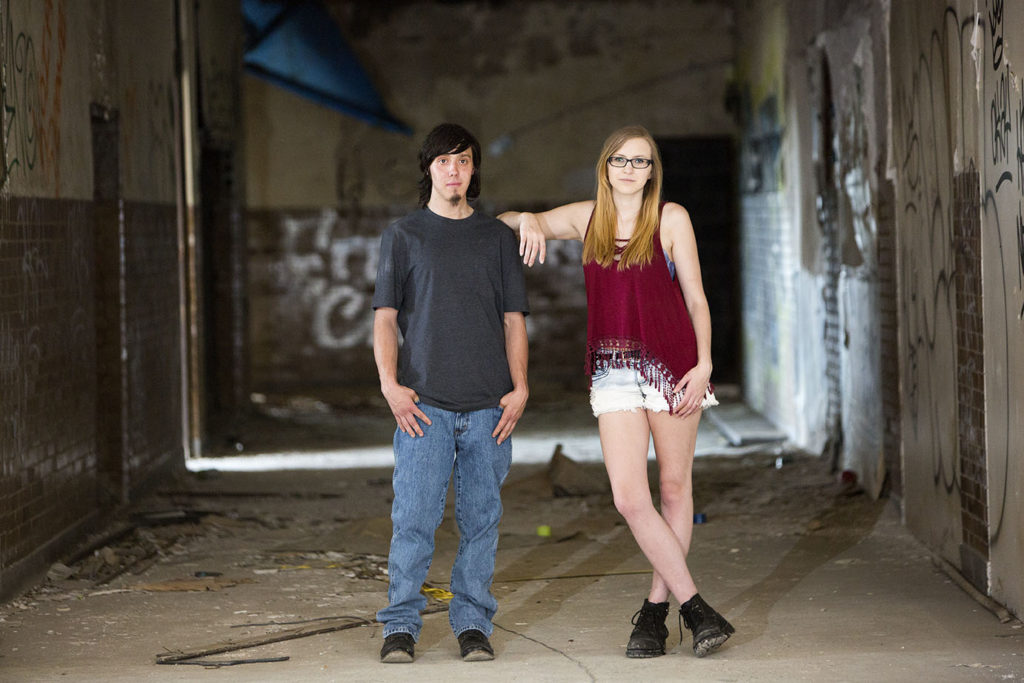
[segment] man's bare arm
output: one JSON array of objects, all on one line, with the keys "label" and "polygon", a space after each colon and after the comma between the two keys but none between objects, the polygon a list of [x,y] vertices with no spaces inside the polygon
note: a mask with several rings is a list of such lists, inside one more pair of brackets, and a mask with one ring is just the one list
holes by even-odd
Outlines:
[{"label": "man's bare arm", "polygon": [[501,398],[499,404],[503,409],[502,415],[492,435],[500,444],[510,436],[522,414],[529,395],[527,376],[528,358],[528,344],[524,314],[520,312],[504,313],[505,348],[511,377],[514,387],[512,391]]},{"label": "man's bare arm", "polygon": [[398,428],[410,436],[424,436],[418,418],[428,425],[432,422],[415,403],[420,399],[415,391],[398,383],[397,377],[398,341],[397,309],[383,307],[377,309],[374,315],[373,338],[374,356],[380,380],[381,390],[396,420]]}]

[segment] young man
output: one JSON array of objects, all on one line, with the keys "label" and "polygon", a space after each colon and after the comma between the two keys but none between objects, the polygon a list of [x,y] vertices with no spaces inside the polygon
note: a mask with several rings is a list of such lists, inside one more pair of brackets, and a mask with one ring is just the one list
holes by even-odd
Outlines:
[{"label": "young man", "polygon": [[499,491],[511,465],[511,434],[528,400],[526,316],[528,307],[516,236],[502,223],[473,209],[468,202],[479,195],[481,154],[478,141],[460,125],[442,124],[430,132],[420,150],[420,209],[390,225],[383,233],[374,299],[374,353],[383,393],[398,424],[394,437],[393,528],[389,559],[389,605],[378,613],[385,639],[380,655],[382,662],[412,662],[427,599],[420,592],[432,559],[434,534],[443,517],[449,479],[454,468],[456,497],[455,515],[461,538],[451,575],[449,620],[465,661],[491,660],[494,655],[489,639],[497,603],[490,591],[502,508]]}]

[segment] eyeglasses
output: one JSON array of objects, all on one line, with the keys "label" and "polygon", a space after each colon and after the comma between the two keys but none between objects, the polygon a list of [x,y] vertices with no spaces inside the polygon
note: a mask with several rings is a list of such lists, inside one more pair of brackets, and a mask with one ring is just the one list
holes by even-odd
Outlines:
[{"label": "eyeglasses", "polygon": [[647,168],[652,164],[652,159],[640,157],[632,158],[628,158],[623,156],[615,155],[609,157],[607,161],[608,164],[614,167],[625,167],[628,162],[634,169],[643,169]]}]

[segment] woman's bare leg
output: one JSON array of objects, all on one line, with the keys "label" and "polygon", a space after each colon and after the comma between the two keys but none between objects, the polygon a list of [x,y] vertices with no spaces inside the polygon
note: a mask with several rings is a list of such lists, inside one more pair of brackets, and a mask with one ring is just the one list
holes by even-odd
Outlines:
[{"label": "woman's bare leg", "polygon": [[[688,553],[692,536],[693,518],[692,469],[700,414],[682,418],[674,416],[667,412],[649,412],[647,416],[653,436],[655,451],[659,466],[660,514],[673,531],[681,546],[685,557]],[[664,602],[669,593],[668,585],[656,570],[653,575],[649,602]]]},{"label": "woman's bare leg", "polygon": [[[602,449],[616,507],[628,524],[635,539],[657,574],[680,603],[687,601],[698,592],[686,564],[686,552],[676,532],[653,505],[647,473],[647,455],[652,423],[646,411],[631,412],[621,411],[601,414],[598,419]],[[661,421],[657,420],[661,440],[671,435]],[[692,420],[694,432],[699,416],[692,416],[679,421]]]}]

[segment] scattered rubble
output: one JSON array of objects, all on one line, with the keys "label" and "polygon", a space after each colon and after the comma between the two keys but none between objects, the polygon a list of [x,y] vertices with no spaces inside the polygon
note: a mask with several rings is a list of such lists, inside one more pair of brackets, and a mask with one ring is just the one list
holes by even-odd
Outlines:
[{"label": "scattered rubble", "polygon": [[610,484],[604,471],[584,467],[564,454],[562,444],[558,443],[555,448],[548,466],[548,477],[551,484],[553,495],[557,497],[584,496],[595,494],[604,494],[610,492]]}]

